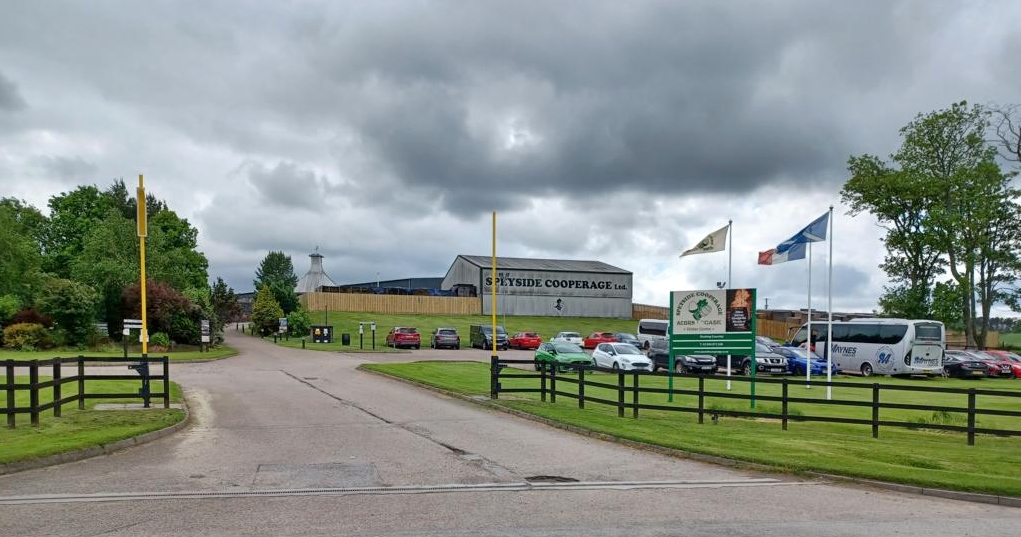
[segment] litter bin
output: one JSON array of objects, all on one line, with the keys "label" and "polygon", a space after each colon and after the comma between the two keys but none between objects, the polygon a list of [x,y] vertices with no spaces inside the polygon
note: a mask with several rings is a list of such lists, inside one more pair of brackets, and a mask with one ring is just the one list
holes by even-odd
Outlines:
[{"label": "litter bin", "polygon": [[349,333],[343,333],[342,336],[342,345],[346,345],[344,346],[350,345],[351,341],[351,338]]}]

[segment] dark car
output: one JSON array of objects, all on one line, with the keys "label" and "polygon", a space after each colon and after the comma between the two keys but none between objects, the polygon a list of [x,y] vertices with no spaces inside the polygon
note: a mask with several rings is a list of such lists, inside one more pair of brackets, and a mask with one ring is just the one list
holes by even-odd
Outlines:
[{"label": "dark car", "polygon": [[987,376],[988,365],[986,362],[971,354],[965,351],[951,350],[946,350],[944,357],[943,377],[971,378],[978,378]]},{"label": "dark car", "polygon": [[[756,371],[760,373],[786,374],[788,367],[786,357],[773,351],[770,347],[761,343],[756,343]],[[738,373],[746,375],[751,375],[752,363],[750,356],[734,355],[730,357],[731,365],[734,370],[732,373]],[[721,369],[727,366],[728,355],[716,355],[717,364]]]},{"label": "dark car", "polygon": [[640,348],[642,347],[641,343],[635,335],[630,333],[619,332],[614,334],[618,342],[628,343]]},{"label": "dark car", "polygon": [[[706,355],[675,355],[675,372],[680,373],[703,374],[716,374],[718,370],[715,357]],[[652,367],[654,372],[663,369],[669,370],[669,343],[666,339],[651,340],[647,354],[653,364]]]},{"label": "dark car", "polygon": [[[469,338],[471,347],[483,349],[492,349],[494,344],[492,325],[482,324],[472,324],[470,328]],[[501,350],[507,350],[509,347],[509,338],[503,326],[497,324],[496,331],[495,346]]]},{"label": "dark car", "polygon": [[460,348],[460,338],[455,328],[436,328],[432,333],[430,346],[435,349],[445,348],[458,349]]}]

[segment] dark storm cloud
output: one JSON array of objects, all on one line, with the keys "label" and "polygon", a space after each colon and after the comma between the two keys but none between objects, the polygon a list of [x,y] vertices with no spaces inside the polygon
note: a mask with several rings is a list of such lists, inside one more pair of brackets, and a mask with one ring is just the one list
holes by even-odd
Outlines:
[{"label": "dark storm cloud", "polygon": [[0,111],[13,112],[21,110],[28,106],[20,94],[17,86],[14,82],[5,76],[3,72],[0,72]]},{"label": "dark storm cloud", "polygon": [[34,159],[35,164],[39,167],[44,174],[54,176],[64,181],[76,181],[85,182],[94,181],[98,168],[96,164],[79,156],[68,157],[62,156],[39,156]]},{"label": "dark storm cloud", "polygon": [[280,162],[274,168],[269,168],[257,163],[249,163],[243,166],[248,177],[248,181],[257,191],[261,199],[269,204],[290,208],[314,209],[323,205],[323,197],[328,184],[324,178],[316,175],[314,171],[299,168],[296,164],[289,162]]}]

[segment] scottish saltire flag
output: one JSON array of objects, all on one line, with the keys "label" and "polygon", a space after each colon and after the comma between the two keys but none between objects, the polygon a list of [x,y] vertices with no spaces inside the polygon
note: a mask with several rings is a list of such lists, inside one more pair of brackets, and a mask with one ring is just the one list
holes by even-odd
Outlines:
[{"label": "scottish saltire flag", "polygon": [[721,251],[725,250],[727,236],[729,229],[730,223],[722,228],[709,234],[694,247],[683,252],[679,257],[683,257],[689,255],[709,253]]},{"label": "scottish saltire flag", "polygon": [[[785,252],[798,244],[803,245],[810,242],[818,242],[826,240],[829,215],[828,211],[790,238],[782,242],[776,247],[776,251],[781,253]],[[802,259],[804,255],[800,257],[787,259]]]},{"label": "scottish saltire flag", "polygon": [[806,256],[806,243],[795,243],[782,253],[776,248],[758,253],[758,264],[763,265],[773,265],[789,261],[804,259]]}]

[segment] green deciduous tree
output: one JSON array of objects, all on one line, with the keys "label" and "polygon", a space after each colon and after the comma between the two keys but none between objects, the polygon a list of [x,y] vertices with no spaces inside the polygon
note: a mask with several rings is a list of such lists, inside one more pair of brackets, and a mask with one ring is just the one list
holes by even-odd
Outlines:
[{"label": "green deciduous tree", "polygon": [[[969,345],[983,345],[990,308],[995,301],[1006,301],[1008,284],[1018,278],[1018,242],[1021,232],[1017,224],[1017,191],[1010,185],[1011,175],[1003,173],[995,161],[996,149],[986,141],[989,114],[986,109],[960,102],[946,109],[919,116],[900,130],[903,142],[889,164],[869,154],[849,159],[851,176],[842,192],[843,200],[850,205],[852,214],[871,212],[887,229],[886,238],[887,256],[882,266],[895,284],[887,289],[881,300],[885,312],[915,318],[933,316],[933,285],[936,277],[947,272],[960,290],[961,321]],[[939,299],[941,308],[954,303],[944,294]]]},{"label": "green deciduous tree", "polygon": [[276,301],[286,314],[294,310],[298,305],[298,299],[295,289],[299,278],[295,275],[291,258],[282,252],[271,251],[265,257],[256,271],[256,277],[253,283],[258,292],[264,287],[268,287],[272,293]]},{"label": "green deciduous tree", "polygon": [[0,203],[0,295],[10,294],[18,297],[22,300],[28,300],[38,288],[41,281],[42,257],[36,235],[39,231],[36,217],[42,217],[38,212],[12,199],[2,199]]},{"label": "green deciduous tree", "polygon": [[63,278],[49,277],[44,280],[42,289],[36,298],[36,303],[40,312],[52,318],[55,322],[55,328],[63,332],[66,337],[66,344],[86,345],[89,335],[95,331],[96,314],[100,298],[99,293],[86,284]]},{"label": "green deciduous tree", "polygon": [[280,318],[284,317],[284,313],[282,309],[275,299],[269,286],[265,285],[259,289],[256,295],[250,320],[260,335],[264,336],[272,334],[278,330]]}]

